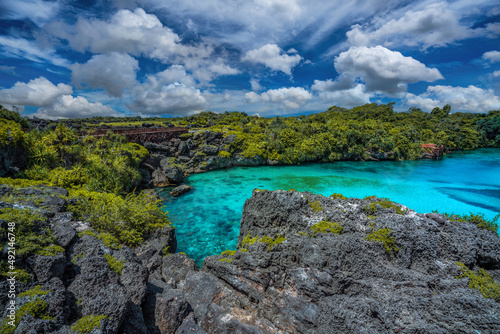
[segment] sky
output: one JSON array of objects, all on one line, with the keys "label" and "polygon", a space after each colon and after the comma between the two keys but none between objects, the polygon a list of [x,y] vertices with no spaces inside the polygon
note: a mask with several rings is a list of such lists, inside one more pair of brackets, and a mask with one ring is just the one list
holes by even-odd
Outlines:
[{"label": "sky", "polygon": [[496,0],[419,1],[401,0],[186,0],[88,0],[84,1],[0,0],[0,104],[30,116],[53,119],[101,116],[186,116],[208,110],[217,112],[240,111],[262,116],[306,114],[323,111],[334,105],[347,108],[365,104],[395,102],[394,109],[403,112],[415,106],[429,113],[433,108],[450,104],[453,111],[481,113],[500,109],[500,3]]}]

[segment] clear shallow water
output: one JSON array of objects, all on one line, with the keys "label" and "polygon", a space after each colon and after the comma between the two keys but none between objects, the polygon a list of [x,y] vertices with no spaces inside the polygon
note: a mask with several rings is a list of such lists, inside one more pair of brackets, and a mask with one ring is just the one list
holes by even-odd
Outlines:
[{"label": "clear shallow water", "polygon": [[178,198],[174,198],[164,193],[166,210],[175,226],[178,243],[178,250],[186,253],[200,265],[204,257],[217,254],[227,249],[236,249],[239,225],[244,203],[251,195],[254,188],[271,190],[292,188],[298,191],[307,191],[328,196],[334,193],[341,193],[346,196],[362,198],[373,195],[380,197],[387,197],[420,213],[430,212],[437,209],[441,212],[466,214],[481,212],[490,219],[500,212],[500,149],[482,149],[477,151],[449,155],[441,160],[426,160],[395,162],[340,162],[324,164],[306,164],[294,166],[276,166],[242,167],[193,175],[188,178],[187,183],[193,186],[194,190]]}]

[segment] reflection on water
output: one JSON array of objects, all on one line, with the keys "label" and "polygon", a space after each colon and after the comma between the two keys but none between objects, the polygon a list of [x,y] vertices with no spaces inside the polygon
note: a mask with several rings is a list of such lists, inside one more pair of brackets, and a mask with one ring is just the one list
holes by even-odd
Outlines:
[{"label": "reflection on water", "polygon": [[436,209],[442,212],[465,214],[483,212],[487,218],[493,218],[500,210],[500,149],[485,149],[458,155],[450,155],[439,161],[426,160],[395,162],[342,162],[323,164],[304,164],[296,166],[278,166],[246,167],[215,171],[189,176],[188,183],[194,186],[194,190],[177,198],[170,197],[166,192],[165,206],[176,229],[179,251],[184,251],[200,264],[203,258],[210,255],[218,254],[227,249],[235,249],[239,232],[239,222],[245,200],[250,197],[254,188],[273,190],[277,189],[307,191],[328,196],[334,193],[341,193],[346,196],[361,198],[372,195],[389,198],[419,212],[429,212]]}]

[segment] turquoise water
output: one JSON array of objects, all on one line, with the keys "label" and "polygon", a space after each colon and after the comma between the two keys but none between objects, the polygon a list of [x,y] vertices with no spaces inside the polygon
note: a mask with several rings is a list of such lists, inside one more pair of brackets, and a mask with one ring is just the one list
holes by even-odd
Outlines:
[{"label": "turquoise water", "polygon": [[190,176],[187,181],[195,190],[178,198],[174,198],[165,193],[165,206],[171,220],[176,227],[178,250],[186,253],[200,264],[204,257],[217,254],[227,249],[235,249],[239,232],[239,225],[244,203],[250,197],[254,188],[258,188],[271,190],[292,188],[298,191],[307,191],[328,196],[334,193],[341,193],[346,196],[362,198],[372,195],[389,198],[421,213],[430,212],[436,209],[443,212],[464,214],[482,212],[488,218],[493,218],[500,210],[500,149],[482,149],[461,154],[451,154],[440,160],[426,160],[395,162],[341,162],[322,164],[306,164],[294,166],[277,166],[243,167],[209,172]]}]

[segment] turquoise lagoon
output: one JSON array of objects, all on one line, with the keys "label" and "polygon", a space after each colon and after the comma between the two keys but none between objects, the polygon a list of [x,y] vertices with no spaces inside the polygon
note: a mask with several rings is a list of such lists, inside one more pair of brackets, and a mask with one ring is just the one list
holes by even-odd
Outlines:
[{"label": "turquoise lagoon", "polygon": [[465,214],[481,212],[490,219],[500,212],[500,149],[481,149],[476,151],[451,154],[439,160],[362,162],[310,163],[292,166],[273,166],[243,167],[214,171],[190,176],[186,182],[195,188],[189,193],[177,198],[171,197],[166,190],[163,194],[165,208],[175,226],[178,243],[178,252],[185,252],[200,265],[205,257],[218,254],[227,249],[236,249],[239,225],[244,203],[252,194],[253,189],[258,188],[271,190],[292,188],[298,191],[307,191],[328,196],[334,193],[341,193],[348,197],[362,198],[373,195],[388,198],[421,213],[437,210],[443,212]]}]

